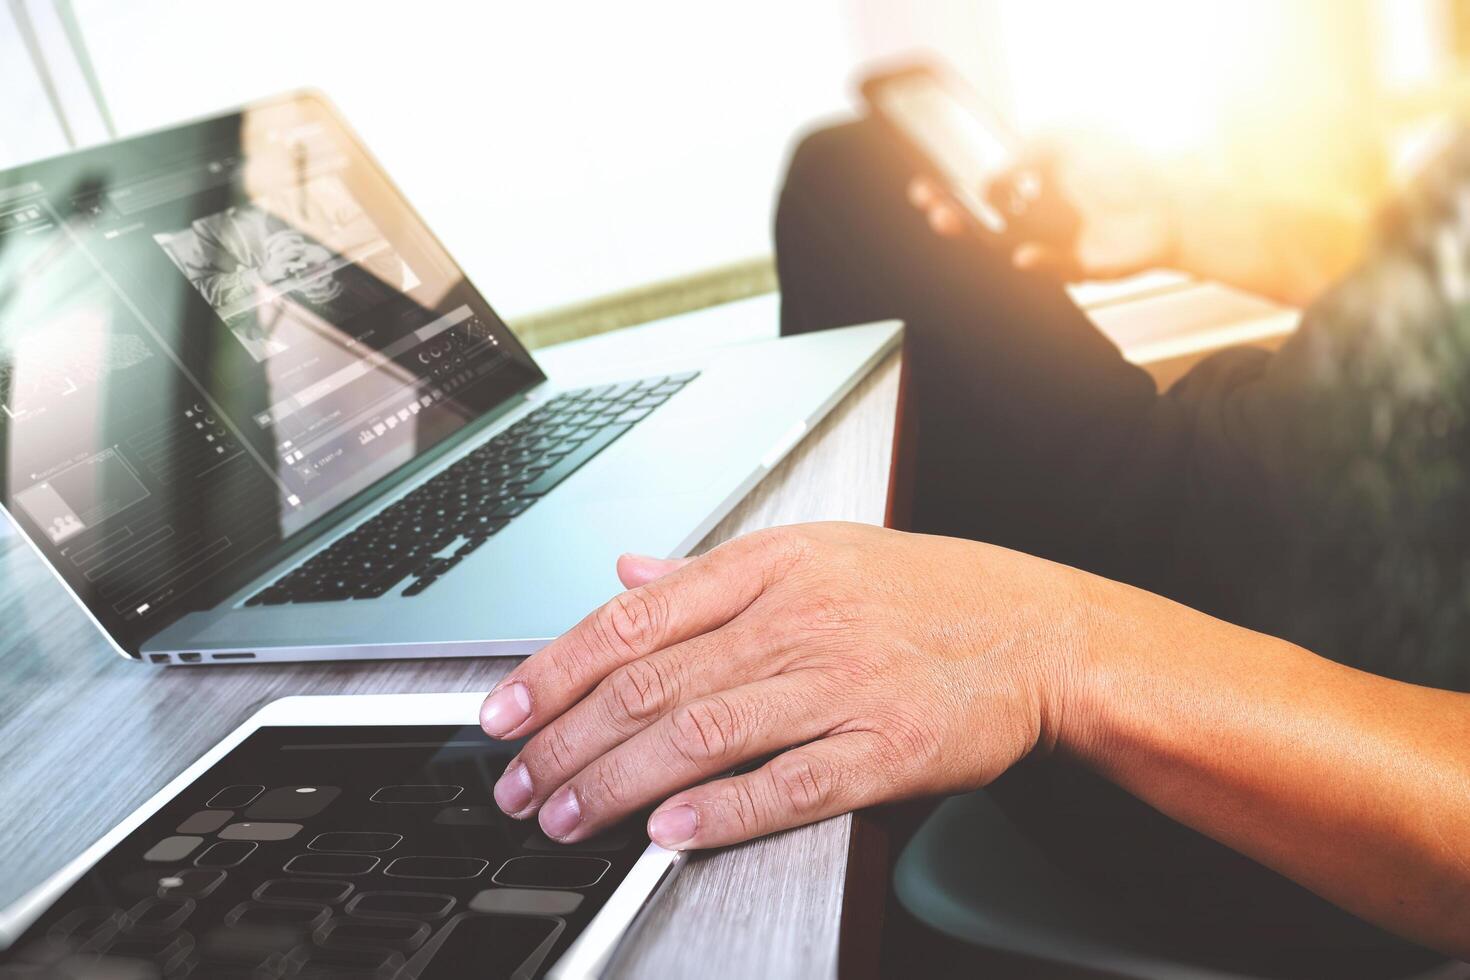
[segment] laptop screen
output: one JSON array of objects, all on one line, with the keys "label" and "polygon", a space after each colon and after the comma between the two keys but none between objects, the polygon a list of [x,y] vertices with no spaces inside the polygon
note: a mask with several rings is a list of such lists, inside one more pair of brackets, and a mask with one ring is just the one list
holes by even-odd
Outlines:
[{"label": "laptop screen", "polygon": [[282,557],[295,536],[544,377],[533,361],[343,126],[319,99],[306,95],[0,173],[0,492],[6,509],[120,646],[135,656],[142,642],[187,612],[210,607]]}]

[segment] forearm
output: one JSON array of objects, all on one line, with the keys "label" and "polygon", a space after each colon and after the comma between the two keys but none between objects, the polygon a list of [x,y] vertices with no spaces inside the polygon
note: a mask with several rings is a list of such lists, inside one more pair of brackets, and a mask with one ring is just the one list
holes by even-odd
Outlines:
[{"label": "forearm", "polygon": [[1470,955],[1470,734],[1470,696],[1401,684],[1342,667],[1290,644],[1220,622],[1136,590],[1106,582],[1095,584],[1091,652],[1078,672],[1079,697],[1067,706],[1058,746],[1170,816],[1277,870],[1359,916],[1456,956]]},{"label": "forearm", "polygon": [[1234,189],[1176,181],[1173,190],[1175,217],[1174,266],[1200,278],[1227,283],[1295,306],[1304,306],[1350,269],[1363,253],[1369,229],[1368,212],[1349,205],[1306,205],[1263,199]]}]

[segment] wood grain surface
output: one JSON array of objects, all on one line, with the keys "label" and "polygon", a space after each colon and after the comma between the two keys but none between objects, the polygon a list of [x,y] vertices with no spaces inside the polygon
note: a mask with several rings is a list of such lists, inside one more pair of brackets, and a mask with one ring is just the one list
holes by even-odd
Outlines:
[{"label": "wood grain surface", "polygon": [[[0,539],[0,832],[9,843],[0,859],[0,907],[15,900],[89,845],[263,704],[291,694],[447,692],[487,689],[515,663],[505,658],[403,661],[353,664],[262,664],[199,668],[152,668],[125,661],[113,652],[28,547],[11,534]],[[614,965],[617,976],[818,977],[835,975],[851,819],[845,817],[691,859],[632,934]],[[843,519],[878,524],[883,521],[899,374],[899,354],[892,355],[872,373],[707,537],[700,550],[759,527],[821,519]]]}]

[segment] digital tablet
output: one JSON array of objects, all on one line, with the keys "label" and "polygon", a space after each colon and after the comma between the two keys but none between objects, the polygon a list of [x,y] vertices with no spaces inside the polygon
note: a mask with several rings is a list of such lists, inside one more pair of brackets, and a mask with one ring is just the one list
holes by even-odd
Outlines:
[{"label": "digital tablet", "polygon": [[264,707],[50,880],[0,915],[0,975],[134,978],[339,977],[429,980],[596,976],[642,909],[679,865],[679,855],[650,843],[639,821],[571,846],[550,842],[531,821],[510,820],[494,805],[492,787],[519,746],[488,739],[476,724],[482,694],[290,697]]}]

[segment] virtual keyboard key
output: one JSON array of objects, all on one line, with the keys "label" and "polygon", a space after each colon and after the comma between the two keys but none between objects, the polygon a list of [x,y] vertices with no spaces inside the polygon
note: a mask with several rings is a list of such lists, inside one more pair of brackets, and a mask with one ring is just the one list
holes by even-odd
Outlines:
[{"label": "virtual keyboard key", "polygon": [[600,881],[612,864],[608,861],[600,858],[559,855],[531,855],[512,858],[504,863],[492,878],[494,883],[507,886],[574,889],[590,887]]},{"label": "virtual keyboard key", "polygon": [[338,917],[330,920],[317,931],[314,938],[324,946],[343,946],[391,948],[411,952],[421,946],[430,934],[431,928],[426,922],[409,919]]},{"label": "virtual keyboard key", "polygon": [[304,944],[285,958],[287,974],[295,980],[389,980],[400,975],[404,962],[403,955],[393,950],[343,947],[331,948]]},{"label": "virtual keyboard key", "polygon": [[425,892],[396,892],[381,891],[360,893],[349,902],[345,909],[348,914],[362,917],[415,918],[433,920],[446,917],[456,904],[455,896]]},{"label": "virtual keyboard key", "polygon": [[228,825],[219,832],[221,840],[278,841],[290,839],[301,831],[303,825],[295,823],[269,822],[242,822]]},{"label": "virtual keyboard key", "polygon": [[160,841],[143,854],[143,861],[162,863],[175,863],[184,859],[204,842],[202,836],[182,835],[166,838]]},{"label": "virtual keyboard key", "polygon": [[[166,974],[171,973],[182,964],[194,947],[194,938],[187,933],[178,932],[160,936],[120,935],[94,950],[102,956],[86,971],[75,976],[106,980],[115,977],[154,976],[159,974],[147,972],[147,966]],[[143,965],[145,972],[110,972],[136,970]],[[58,975],[65,977],[69,974],[64,972]],[[112,960],[121,961],[116,963],[106,962]]]},{"label": "virtual keyboard key", "polygon": [[235,867],[248,858],[258,847],[258,843],[253,841],[220,841],[212,845],[197,857],[194,862],[196,867],[218,869]]},{"label": "virtual keyboard key", "polygon": [[78,942],[84,942],[106,932],[113,931],[122,924],[122,913],[117,909],[109,907],[87,907],[72,911],[53,925],[48,932],[49,938],[56,940],[72,940]]},{"label": "virtual keyboard key", "polygon": [[138,903],[126,912],[123,919],[123,927],[125,931],[143,933],[168,933],[178,929],[193,912],[197,904],[192,898],[150,898]]},{"label": "virtual keyboard key", "polygon": [[469,907],[472,911],[490,914],[513,915],[568,915],[579,907],[583,900],[581,893],[538,889],[496,888],[481,891],[470,900]]},{"label": "virtual keyboard key", "polygon": [[278,902],[334,905],[348,897],[356,887],[348,882],[310,878],[283,878],[269,880],[258,886],[252,895],[256,900],[269,903]]},{"label": "virtual keyboard key", "polygon": [[453,784],[397,784],[380,787],[370,795],[370,802],[385,804],[425,804],[446,803],[457,799],[464,791],[464,786]]},{"label": "virtual keyboard key", "polygon": [[45,966],[0,965],[0,980],[105,980],[162,980],[164,973],[156,963],[143,959],[104,955],[93,952],[69,956]]},{"label": "virtual keyboard key", "polygon": [[443,932],[410,959],[406,969],[420,980],[459,980],[463,975],[465,963],[474,963],[477,973],[484,976],[534,976],[564,927],[564,922],[557,918],[518,916],[460,915],[446,925]]},{"label": "virtual keyboard key", "polygon": [[375,856],[362,854],[308,853],[294,856],[283,866],[283,870],[296,874],[349,877],[366,874],[374,869],[379,863],[380,859]]},{"label": "virtual keyboard key", "polygon": [[231,820],[234,815],[232,810],[201,810],[187,818],[176,827],[176,832],[180,834],[205,834],[212,833]]},{"label": "virtual keyboard key", "polygon": [[309,935],[298,927],[279,925],[237,925],[218,928],[200,937],[196,950],[201,963],[195,975],[212,978],[224,974],[227,968],[253,968],[275,960],[305,939]]},{"label": "virtual keyboard key", "polygon": [[307,845],[310,850],[330,852],[377,853],[393,849],[404,839],[401,834],[386,832],[356,832],[335,831],[318,834]]},{"label": "virtual keyboard key", "polygon": [[243,815],[247,820],[300,820],[316,816],[341,794],[340,788],[331,786],[286,786],[271,789],[245,811]]},{"label": "virtual keyboard key", "polygon": [[389,877],[436,879],[446,880],[475,878],[489,868],[489,861],[471,857],[433,856],[409,856],[395,859],[382,872]]},{"label": "virtual keyboard key", "polygon": [[326,905],[264,903],[248,901],[236,906],[225,915],[224,920],[227,925],[268,928],[283,928],[308,932],[316,928],[326,921],[330,915],[330,910]]},{"label": "virtual keyboard key", "polygon": [[205,806],[214,809],[237,809],[245,807],[254,801],[266,788],[262,785],[231,785],[223,788],[217,792],[206,802]]},{"label": "virtual keyboard key", "polygon": [[203,898],[213,893],[226,878],[227,874],[224,870],[182,869],[159,876],[157,883],[157,893],[158,897],[177,898]]}]

